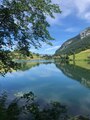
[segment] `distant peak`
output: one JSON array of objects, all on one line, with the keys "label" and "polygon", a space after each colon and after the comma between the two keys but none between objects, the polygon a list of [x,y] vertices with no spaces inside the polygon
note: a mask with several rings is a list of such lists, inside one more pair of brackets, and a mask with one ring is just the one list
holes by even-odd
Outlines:
[{"label": "distant peak", "polygon": [[82,32],[81,32],[76,36],[64,42],[59,49],[56,50],[55,55],[67,55],[65,54],[70,55],[74,53],[78,53],[84,50],[90,49],[90,27],[85,28],[87,29],[82,30]]},{"label": "distant peak", "polygon": [[90,27],[87,27],[87,28],[83,30],[80,34],[81,39],[86,38],[84,37],[90,36]]}]

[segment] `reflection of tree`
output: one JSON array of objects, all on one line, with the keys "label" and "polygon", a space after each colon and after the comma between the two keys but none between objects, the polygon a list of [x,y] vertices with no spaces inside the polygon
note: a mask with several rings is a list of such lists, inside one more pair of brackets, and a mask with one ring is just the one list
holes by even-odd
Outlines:
[{"label": "reflection of tree", "polygon": [[19,71],[20,70],[24,71],[32,68],[36,66],[39,66],[40,63],[34,62],[21,62],[20,65]]},{"label": "reflection of tree", "polygon": [[80,67],[72,64],[60,63],[61,62],[56,63],[58,62],[54,63],[56,64],[56,67],[60,69],[65,75],[78,81],[85,86],[90,88],[90,70],[83,68]]},{"label": "reflection of tree", "polygon": [[[43,106],[45,107],[40,106],[36,99],[35,98],[34,94],[31,91],[30,93],[24,94],[21,98],[17,98],[14,100],[7,106],[6,107],[7,97],[4,93],[0,98],[0,120],[19,120],[19,118],[23,116],[25,120],[26,120],[26,117],[29,120],[58,120],[59,116],[62,120],[65,120],[66,116],[66,107],[57,102],[53,102],[49,104],[47,104],[47,107]],[[22,105],[18,105],[20,104],[21,101],[22,103]]]},{"label": "reflection of tree", "polygon": [[32,60],[34,61],[31,61],[27,62],[29,61],[24,62],[20,62],[21,67],[20,65],[19,70],[20,70],[24,71],[32,68],[40,65],[41,64],[46,64],[44,65],[50,64],[54,61],[50,60],[35,60],[37,61]]},{"label": "reflection of tree", "polygon": [[12,72],[13,70],[17,70],[19,68],[19,64],[16,63],[12,61],[12,57],[10,52],[8,51],[4,52],[6,51],[0,51],[0,74],[3,75],[4,75],[8,72]]},{"label": "reflection of tree", "polygon": [[[24,71],[32,68],[40,65],[41,64],[50,64],[54,61],[47,60],[43,60],[39,61],[38,60],[36,61],[32,60],[34,61],[22,61],[18,62],[20,61],[13,62],[12,60],[8,59],[7,60],[5,59],[4,63],[5,61],[5,63],[4,65],[1,61],[0,64],[0,74],[4,76],[7,72],[13,72],[13,70],[19,70]],[[8,53],[7,55],[6,53],[6,58],[7,58]],[[5,53],[4,54],[5,56]]]},{"label": "reflection of tree", "polygon": [[71,118],[67,115],[67,111],[66,106],[62,105],[58,102],[45,103],[47,104],[43,105],[42,107],[32,92],[30,92],[28,93],[23,95],[22,97],[14,99],[12,102],[7,105],[6,106],[7,100],[7,96],[4,92],[4,94],[0,96],[0,120],[23,120],[21,119],[26,120],[90,120],[89,118],[87,118],[80,116],[76,119],[77,118]]}]

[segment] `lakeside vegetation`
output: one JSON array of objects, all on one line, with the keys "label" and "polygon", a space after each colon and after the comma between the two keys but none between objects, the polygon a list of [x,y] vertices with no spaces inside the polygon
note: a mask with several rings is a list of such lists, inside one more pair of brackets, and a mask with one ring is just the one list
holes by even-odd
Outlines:
[{"label": "lakeside vegetation", "polygon": [[47,54],[43,55],[38,53],[34,53],[29,51],[29,52],[28,56],[24,54],[23,54],[19,51],[18,50],[16,51],[11,52],[12,59],[15,60],[37,60],[41,59],[39,60],[44,59],[48,59],[52,58],[52,55],[45,55]]},{"label": "lakeside vegetation", "polygon": [[43,56],[37,53],[33,53],[29,51],[29,52],[28,56],[24,54],[23,54],[18,50],[14,50],[16,51],[11,52],[11,55],[14,60],[25,60],[38,59],[42,59]]},{"label": "lakeside vegetation", "polygon": [[[77,63],[78,65],[79,61],[88,61],[90,63],[90,49],[87,49],[80,52],[78,53],[74,53],[72,55],[68,55],[68,54],[60,54],[60,55],[57,55],[56,54],[52,57],[56,59],[60,59],[61,61],[71,61],[71,63],[73,63],[73,61],[75,61],[75,63]],[[78,62],[77,62],[78,61]]]}]

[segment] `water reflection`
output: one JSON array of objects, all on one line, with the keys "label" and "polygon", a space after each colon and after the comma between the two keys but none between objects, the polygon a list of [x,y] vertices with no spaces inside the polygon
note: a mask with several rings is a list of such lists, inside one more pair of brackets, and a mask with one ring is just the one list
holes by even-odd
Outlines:
[{"label": "water reflection", "polygon": [[[54,60],[18,60],[13,62],[9,61],[12,63],[5,65],[4,65],[0,63],[0,75],[3,76],[4,76],[8,73],[10,73],[18,70],[25,71],[37,66],[39,66],[41,64],[52,64],[50,63],[54,62]],[[7,64],[7,61],[6,62]]]},{"label": "water reflection", "polygon": [[[25,61],[26,60],[22,61],[21,60],[17,61],[17,62],[19,66],[17,69],[19,70],[17,71],[24,71],[29,70],[37,66],[37,67],[42,64],[46,64],[45,65],[49,64],[54,63],[59,70],[60,68],[60,72],[61,70],[64,74],[65,75],[73,79],[78,81],[85,86],[89,88],[90,88],[90,67],[89,69],[90,65],[90,61],[84,62],[86,61],[84,61],[80,63],[81,62],[77,62],[73,61],[72,63],[70,62],[69,64],[68,60],[65,64],[65,62],[61,62],[60,60],[41,60]],[[5,75],[5,70],[2,70],[0,71],[1,75]],[[8,72],[12,72],[15,70],[9,71],[10,70],[6,71],[6,73]]]},{"label": "water reflection", "polygon": [[[3,93],[0,97],[0,120],[68,120],[69,116],[67,115],[67,111],[66,106],[62,105],[58,102],[45,103],[41,104],[34,94],[31,92],[29,92],[18,98],[16,98],[12,101],[7,104],[7,107],[6,104],[8,100],[8,97],[6,93]],[[86,119],[89,120],[89,119],[90,118]]]},{"label": "water reflection", "polygon": [[[90,114],[90,89],[85,88],[88,87],[90,87],[88,84],[89,84],[89,80],[90,70],[83,66],[86,66],[86,63],[83,63],[83,65],[79,63],[80,66],[77,65],[79,64],[64,63],[60,62],[60,60],[58,61],[49,61],[44,60],[40,61],[18,61],[21,65],[18,71],[11,73],[7,73],[4,78],[1,75],[0,80],[0,90],[4,90],[8,92],[10,96],[9,97],[11,100],[14,94],[15,97],[27,92],[32,91],[40,98],[42,98],[46,101],[54,100],[55,101],[59,101],[63,104],[67,105],[70,109],[70,111],[73,115],[73,113],[76,115],[81,114],[85,115]],[[85,80],[83,83],[82,81],[82,76]],[[78,81],[74,81],[73,79],[77,80]],[[83,84],[79,84],[79,82],[80,82]],[[86,87],[82,86],[85,85],[86,85]],[[88,64],[87,66],[89,66]]]},{"label": "water reflection", "polygon": [[[62,71],[65,75],[73,79],[78,81],[85,86],[89,88],[90,88],[90,69],[89,68],[87,69],[83,67],[84,62],[81,62],[83,63],[79,66],[75,64],[79,64],[77,63],[75,63],[75,61],[71,64],[67,63],[63,63],[58,61],[59,62],[55,62],[56,67]],[[88,67],[88,62],[87,65]],[[80,62],[79,63],[80,65]]]},{"label": "water reflection", "polygon": [[[55,61],[57,60],[51,60],[45,61],[47,60],[43,60],[39,61],[36,61],[32,62],[34,61],[30,62],[31,61],[25,62],[21,62],[21,65],[19,70],[24,71],[40,65],[41,64],[49,64],[53,63],[57,66],[56,67],[60,69],[60,72],[61,70],[64,74],[65,75],[73,79],[78,81],[85,86],[89,88],[90,88],[90,69],[88,65],[89,63],[89,61],[87,62],[84,61],[80,63],[81,62],[77,62],[73,61],[72,63],[67,62],[69,61],[65,62],[61,62],[60,60]],[[86,69],[86,66],[88,66],[88,69]],[[84,63],[85,65],[83,68]],[[78,66],[79,63],[80,66]]]},{"label": "water reflection", "polygon": [[68,109],[67,106],[63,105],[59,102],[55,101],[53,101],[49,103],[45,102],[46,101],[41,102],[41,100],[37,99],[39,98],[35,96],[33,92],[29,92],[24,94],[20,97],[17,97],[11,101],[8,102],[8,94],[6,93],[2,93],[4,94],[0,95],[0,120],[90,120],[90,116],[89,115],[87,116],[77,114],[79,115],[77,116],[72,116],[72,115],[68,113]]}]

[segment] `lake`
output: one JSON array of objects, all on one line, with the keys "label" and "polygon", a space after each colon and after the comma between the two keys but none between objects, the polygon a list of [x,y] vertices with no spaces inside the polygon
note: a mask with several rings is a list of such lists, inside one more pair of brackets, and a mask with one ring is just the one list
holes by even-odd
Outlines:
[{"label": "lake", "polygon": [[7,73],[4,77],[2,76],[0,76],[0,91],[1,93],[5,91],[8,93],[9,97],[9,99],[11,99],[17,96],[21,96],[24,93],[26,93],[30,91],[34,92],[35,95],[38,96],[39,99],[46,101],[56,101],[60,102],[65,105],[69,108],[69,112],[75,115],[79,114],[86,115],[90,115],[90,63],[86,61],[87,62],[79,62],[81,63],[75,62],[77,63],[73,62],[67,64],[65,63],[61,63],[60,61],[56,60],[42,60],[26,61],[22,60],[24,61],[17,61],[22,64],[21,65],[20,69],[11,73]]}]

